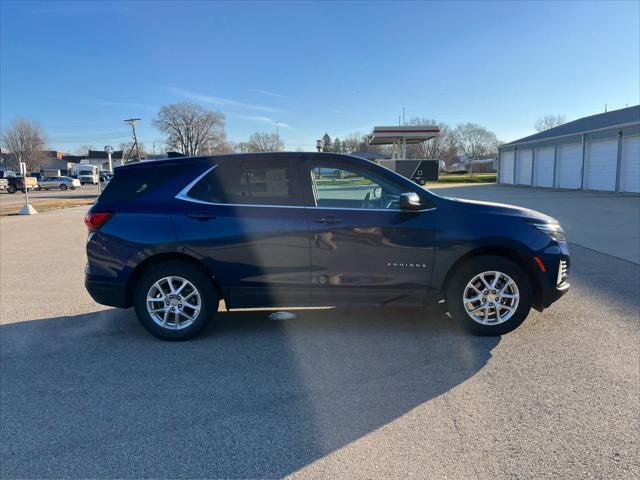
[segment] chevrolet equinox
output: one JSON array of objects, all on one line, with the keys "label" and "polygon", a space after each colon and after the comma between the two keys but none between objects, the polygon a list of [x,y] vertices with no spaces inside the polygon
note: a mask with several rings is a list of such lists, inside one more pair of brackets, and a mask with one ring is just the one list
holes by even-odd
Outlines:
[{"label": "chevrolet equinox", "polygon": [[88,229],[86,287],[97,303],[124,308],[133,306],[141,323],[150,333],[167,340],[188,339],[198,334],[215,314],[222,298],[227,308],[359,305],[380,306],[423,306],[444,300],[450,316],[471,332],[480,335],[502,335],[521,325],[532,307],[541,311],[567,292],[570,257],[564,233],[557,220],[535,211],[513,206],[442,197],[375,163],[357,157],[323,153],[270,153],[181,158],[139,163],[116,168],[114,177],[84,218]]}]

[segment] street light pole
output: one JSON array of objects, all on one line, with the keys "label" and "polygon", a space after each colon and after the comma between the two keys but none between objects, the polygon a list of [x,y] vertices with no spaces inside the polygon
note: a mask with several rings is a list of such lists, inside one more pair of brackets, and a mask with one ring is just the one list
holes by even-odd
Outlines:
[{"label": "street light pole", "polygon": [[109,173],[113,174],[112,154],[114,150],[114,149],[111,145],[107,145],[103,148],[107,153],[108,157]]}]

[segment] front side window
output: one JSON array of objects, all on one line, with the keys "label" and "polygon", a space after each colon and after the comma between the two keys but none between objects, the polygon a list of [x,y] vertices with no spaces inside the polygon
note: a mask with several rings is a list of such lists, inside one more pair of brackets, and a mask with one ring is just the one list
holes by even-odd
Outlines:
[{"label": "front side window", "polygon": [[229,160],[223,162],[208,174],[189,191],[188,196],[195,199],[212,203],[252,205],[282,205],[287,206],[300,204],[295,193],[288,160],[279,160],[259,159],[257,160]]},{"label": "front side window", "polygon": [[382,177],[368,172],[343,168],[336,168],[329,165],[324,166],[320,165],[313,168],[311,172],[313,191],[316,206],[327,208],[388,209],[399,209],[399,195],[407,189]]}]

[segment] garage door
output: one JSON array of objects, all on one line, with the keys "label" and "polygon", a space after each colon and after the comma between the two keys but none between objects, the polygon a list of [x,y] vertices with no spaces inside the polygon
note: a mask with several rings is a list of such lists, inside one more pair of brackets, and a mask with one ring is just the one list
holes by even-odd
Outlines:
[{"label": "garage door", "polygon": [[500,179],[501,183],[513,184],[514,164],[514,152],[512,151],[510,152],[500,152]]},{"label": "garage door", "polygon": [[555,147],[548,147],[546,148],[536,149],[535,153],[534,170],[534,181],[535,186],[548,187],[553,187],[554,173],[554,167]]},{"label": "garage door", "polygon": [[523,185],[531,185],[532,164],[533,150],[522,150],[518,151],[517,158],[516,166],[517,176],[517,183]]},{"label": "garage door", "polygon": [[640,192],[640,136],[624,137],[623,142],[621,167],[620,182],[620,190],[626,192]]},{"label": "garage door", "polygon": [[617,153],[618,139],[602,141],[595,141],[587,143],[585,163],[585,189],[598,190],[614,191],[616,183],[617,159]]},{"label": "garage door", "polygon": [[561,188],[576,189],[581,188],[582,154],[582,143],[571,144],[558,147],[558,173],[557,186]]}]

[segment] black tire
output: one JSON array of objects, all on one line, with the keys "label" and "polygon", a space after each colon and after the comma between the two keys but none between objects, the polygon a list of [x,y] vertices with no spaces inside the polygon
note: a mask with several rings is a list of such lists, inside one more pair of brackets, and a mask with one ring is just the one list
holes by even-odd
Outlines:
[{"label": "black tire", "polygon": [[68,188],[66,184],[62,184],[59,186],[60,190],[64,191],[68,189],[66,188]]},{"label": "black tire", "polygon": [[[496,336],[505,334],[517,328],[527,317],[531,308],[533,298],[531,282],[529,278],[522,268],[512,261],[504,257],[491,255],[486,255],[472,258],[455,271],[447,286],[445,294],[448,310],[452,317],[464,328],[471,333],[482,336]],[[466,310],[463,297],[467,284],[477,275],[484,272],[492,272],[494,271],[501,272],[509,276],[516,284],[519,294],[519,302],[514,313],[504,323],[492,324],[483,324],[473,320]]]},{"label": "black tire", "polygon": [[419,178],[417,181],[417,183],[421,186],[427,185],[426,184],[426,180],[423,178]]},{"label": "black tire", "polygon": [[[190,339],[198,335],[206,326],[209,320],[217,311],[219,299],[211,280],[204,270],[187,262],[175,261],[168,261],[163,263],[153,266],[140,277],[135,288],[134,299],[135,310],[138,318],[143,327],[155,336],[161,339],[173,341]],[[201,300],[200,311],[191,325],[178,329],[163,327],[154,321],[147,309],[147,295],[152,286],[158,281],[169,276],[182,277],[191,283],[197,289]]]},{"label": "black tire", "polygon": [[17,189],[14,185],[10,185],[7,190],[8,193],[12,194],[16,193]]}]

